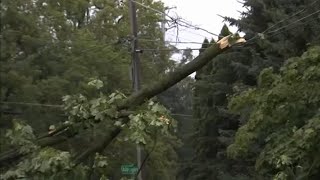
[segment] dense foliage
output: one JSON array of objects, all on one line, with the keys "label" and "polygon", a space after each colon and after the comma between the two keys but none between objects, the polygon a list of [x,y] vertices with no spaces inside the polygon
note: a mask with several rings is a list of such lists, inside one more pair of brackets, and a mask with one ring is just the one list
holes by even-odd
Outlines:
[{"label": "dense foliage", "polygon": [[[138,109],[128,117],[132,120],[128,125],[124,124],[125,119],[122,119],[120,112],[112,111],[114,103],[126,97],[120,93],[113,93],[107,96],[101,92],[98,92],[99,97],[89,98],[81,94],[71,96],[69,95],[63,97],[64,104],[63,107],[68,117],[68,121],[65,121],[64,124],[70,124],[69,129],[63,133],[67,134],[72,133],[80,133],[88,130],[95,135],[90,137],[98,138],[103,135],[105,129],[109,129],[109,126],[119,126],[123,128],[123,133],[117,138],[116,143],[120,143],[131,142],[143,144],[152,144],[151,142],[156,141],[155,136],[162,136],[161,140],[158,146],[165,142],[167,143],[176,138],[172,135],[173,129],[176,125],[174,120],[167,118],[169,115],[167,109],[157,103],[150,101]],[[39,179],[51,178],[55,179],[60,178],[67,179],[79,177],[85,179],[89,176],[96,175],[110,177],[111,172],[109,165],[109,160],[111,165],[115,162],[112,156],[116,154],[106,154],[103,156],[97,154],[94,158],[91,166],[85,165],[78,166],[72,160],[71,152],[62,151],[51,148],[41,148],[34,143],[35,139],[32,129],[29,125],[24,125],[15,121],[13,130],[9,130],[6,135],[10,140],[11,144],[19,147],[19,151],[26,153],[30,153],[30,155],[19,163],[19,164],[2,175],[2,179],[14,179],[18,178]],[[99,89],[103,87],[102,81],[94,80],[88,83],[90,86],[94,86]],[[171,162],[165,161],[166,165],[172,171],[174,167]],[[77,174],[78,168],[82,168],[82,174]],[[52,125],[49,132],[54,131],[56,127]],[[161,167],[159,164],[157,167]]]},{"label": "dense foliage", "polygon": [[[245,99],[244,94],[250,89],[260,86],[262,76],[265,82],[271,82],[273,76],[266,76],[270,70],[263,70],[272,67],[274,76],[280,72],[283,73],[283,63],[289,58],[299,56],[311,46],[319,44],[319,15],[318,11],[320,6],[319,1],[293,1],[245,0],[242,5],[248,10],[243,12],[241,18],[225,17],[226,21],[239,28],[239,31],[244,32],[248,42],[243,47],[236,47],[214,59],[204,68],[197,72],[194,95],[194,117],[196,118],[195,131],[192,139],[196,148],[194,159],[197,163],[190,163],[187,178],[192,179],[269,179],[278,173],[277,177],[291,179],[299,175],[288,173],[288,169],[281,171],[270,164],[272,153],[281,156],[280,150],[276,151],[274,144],[282,144],[289,141],[288,137],[282,136],[275,140],[273,145],[267,146],[269,151],[265,152],[266,149],[261,149],[265,139],[271,133],[268,128],[284,128],[276,125],[270,127],[265,124],[259,131],[264,134],[258,137],[243,129],[247,128],[246,124],[255,113],[255,105],[243,104],[240,116],[238,111],[234,111],[235,100]],[[303,113],[308,113],[303,109],[287,109],[286,113],[301,113],[299,117],[293,117],[290,121],[295,121],[294,118],[312,118]],[[299,91],[305,95],[317,91],[315,87],[306,89]],[[285,98],[287,89],[283,89],[283,94],[273,98],[280,101]],[[222,37],[230,33],[226,25],[221,32]],[[263,98],[268,89],[264,92],[260,91],[254,98]],[[291,104],[299,106],[300,97],[296,97]],[[311,62],[305,62],[305,70],[314,66]],[[316,48],[312,50],[314,57],[320,49]],[[202,44],[205,49],[208,45],[208,39]],[[288,114],[282,113],[281,117],[291,118]],[[257,159],[260,152],[266,158]],[[310,179],[309,175],[305,176],[300,175],[302,179]],[[300,169],[301,173],[309,174],[309,171]],[[309,82],[310,86],[316,86],[315,81]],[[320,102],[318,98],[313,98],[316,104]],[[316,154],[312,154],[313,159],[319,158]],[[286,146],[282,150],[288,150],[292,147]],[[273,105],[268,113],[273,114]],[[312,61],[319,61],[315,56]],[[261,104],[268,99],[261,99]],[[319,103],[314,108],[319,108]],[[264,166],[269,163],[269,167]]]},{"label": "dense foliage", "polygon": [[257,87],[243,92],[239,95],[232,98],[229,105],[231,110],[246,118],[246,120],[237,132],[234,143],[228,147],[228,155],[234,158],[241,158],[252,157],[256,158],[256,170],[265,176],[274,176],[274,179],[318,179],[320,175],[319,169],[320,165],[320,140],[319,136],[320,130],[320,118],[319,114],[320,100],[320,47],[317,46],[310,49],[300,57],[289,59],[281,69],[279,74],[273,72],[272,68],[268,68],[262,71],[258,78],[258,83]]},{"label": "dense foliage", "polygon": [[[1,106],[1,118],[0,123],[1,137],[1,153],[21,145],[19,141],[32,145],[33,151],[39,151],[39,157],[31,155],[27,158],[38,161],[53,157],[59,166],[61,152],[64,158],[78,154],[83,150],[93,145],[93,141],[99,141],[101,133],[107,131],[114,123],[104,126],[91,126],[97,120],[81,121],[91,115],[98,116],[106,116],[97,109],[93,110],[83,109],[79,111],[68,109],[72,107],[76,107],[76,103],[92,100],[96,98],[95,104],[118,90],[127,96],[132,91],[130,75],[130,48],[131,36],[127,2],[117,1],[81,0],[69,1],[61,0],[57,1],[43,0],[38,1],[22,0],[6,0],[1,2]],[[150,179],[161,177],[166,173],[168,178],[174,176],[175,172],[176,153],[174,147],[178,144],[175,137],[168,134],[157,138],[149,134],[142,140],[147,142],[146,151],[148,152],[154,149],[147,163],[148,175]],[[136,163],[136,144],[134,139],[139,138],[141,135],[129,136],[134,141],[115,141],[102,155],[108,157],[108,165],[103,170],[107,177],[119,179],[121,175],[120,168],[121,164]],[[139,37],[159,40],[159,42],[141,42],[140,47],[145,48],[167,48],[162,41],[163,35],[158,21],[162,20],[162,16],[142,7],[137,7]],[[170,52],[166,51],[159,53],[146,51],[141,56],[143,86],[160,78],[173,63],[169,60]],[[66,122],[67,118],[71,118],[79,124],[67,133],[77,133],[76,137],[55,147],[57,149],[39,149],[31,144],[31,140],[45,132],[51,131]],[[99,90],[104,94],[100,100],[96,96],[98,92],[88,84],[93,79],[99,79],[103,85]],[[164,9],[163,2],[143,1],[147,5],[160,10]],[[38,165],[20,164],[24,167],[29,166],[26,171],[28,176],[38,169]],[[66,102],[77,99],[66,109],[61,108],[63,95]],[[20,130],[26,133],[31,135],[19,135]],[[7,134],[7,131],[12,128],[17,130]],[[89,162],[84,162],[85,166],[92,167]],[[78,178],[71,174],[65,178]],[[167,158],[163,158],[163,154],[171,154]],[[14,119],[18,120],[19,124],[13,123]],[[82,96],[73,97],[81,92]],[[90,102],[90,106],[95,106],[94,102]],[[29,145],[24,148],[31,151]],[[156,148],[152,147],[156,140]],[[72,98],[66,98],[68,93]],[[19,139],[24,137],[28,140]],[[88,128],[79,132],[83,128]],[[67,150],[71,154],[66,154]],[[84,176],[87,171],[83,171]]]}]

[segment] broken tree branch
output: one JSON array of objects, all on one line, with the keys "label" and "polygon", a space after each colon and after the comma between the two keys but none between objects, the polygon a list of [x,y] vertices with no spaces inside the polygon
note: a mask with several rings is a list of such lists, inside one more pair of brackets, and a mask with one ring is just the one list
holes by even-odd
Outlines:
[{"label": "broken tree branch", "polygon": [[[143,104],[147,100],[157,95],[166,90],[186,77],[196,71],[200,69],[204,66],[210,61],[217,56],[228,49],[234,44],[245,42],[246,41],[242,38],[230,44],[230,36],[226,36],[219,41],[208,48],[202,53],[197,57],[189,63],[174,71],[170,73],[163,79],[148,86],[133,94],[123,101],[117,106],[117,111],[130,110],[137,106]],[[103,151],[118,135],[121,131],[121,127],[114,127],[111,131],[104,136],[102,141],[84,151],[84,152],[75,157],[75,164],[79,164],[88,158],[92,153],[99,152]],[[65,141],[65,137],[60,139],[54,136],[52,137],[45,137],[44,139],[40,139],[38,143],[43,147]],[[10,153],[3,153],[4,157],[0,154],[0,167],[4,164],[6,160],[11,159],[15,157],[20,157],[24,155],[19,153],[19,151],[13,151]],[[128,117],[122,124],[126,124],[130,121]]]},{"label": "broken tree branch", "polygon": [[[118,110],[129,109],[137,106],[143,104],[147,100],[157,95],[166,90],[186,77],[204,66],[210,61],[214,58],[228,49],[234,44],[245,42],[246,41],[242,38],[239,39],[232,44],[231,45],[229,40],[230,36],[226,36],[219,41],[208,48],[202,53],[197,57],[189,63],[183,66],[175,71],[168,74],[165,78],[158,82],[156,82],[148,86],[133,94],[126,99],[118,105]],[[110,133],[103,137],[103,141],[102,141],[95,146],[91,147],[78,156],[77,156],[75,160],[75,164],[79,164],[88,158],[92,153],[97,152],[102,152],[112,141],[121,131],[121,127],[114,127],[110,132]],[[128,120],[123,124],[126,124],[130,121]]]}]

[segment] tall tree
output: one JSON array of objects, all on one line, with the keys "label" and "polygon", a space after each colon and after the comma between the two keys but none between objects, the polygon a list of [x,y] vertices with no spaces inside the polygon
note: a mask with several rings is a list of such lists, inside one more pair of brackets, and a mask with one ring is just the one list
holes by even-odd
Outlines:
[{"label": "tall tree", "polygon": [[[279,70],[285,60],[289,57],[300,55],[306,50],[308,46],[319,43],[319,25],[318,10],[320,5],[318,1],[263,1],[246,0],[242,2],[247,11],[242,13],[241,19],[225,18],[230,24],[238,27],[240,31],[246,34],[247,44],[223,55],[224,58],[219,61],[214,60],[212,64],[197,72],[196,81],[196,90],[194,95],[195,103],[194,111],[195,116],[198,120],[194,139],[198,152],[194,158],[199,161],[190,176],[196,179],[228,179],[232,178],[239,179],[242,173],[246,172],[250,175],[255,176],[253,165],[256,158],[248,157],[238,163],[231,160],[226,157],[226,148],[233,140],[235,130],[245,122],[248,117],[244,116],[239,117],[228,110],[229,96],[234,96],[253,86],[257,85],[257,78],[263,68],[270,67],[274,67],[275,71]],[[226,128],[225,124],[234,125]],[[243,110],[250,112],[250,109]],[[217,159],[222,159],[220,163]]]},{"label": "tall tree", "polygon": [[[236,179],[241,178],[241,175],[246,175],[239,172],[248,172],[248,169],[240,163],[227,159],[225,151],[227,146],[232,142],[232,138],[239,125],[237,116],[228,112],[227,108],[228,100],[228,96],[234,92],[233,85],[238,81],[245,81],[248,76],[247,70],[245,66],[247,62],[247,58],[241,49],[235,48],[219,56],[199,71],[197,71],[194,95],[194,117],[196,120],[195,124],[196,130],[193,135],[194,146],[196,147],[196,151],[193,162],[191,164],[192,169],[189,173],[189,179],[223,179],[228,176],[235,176]],[[225,24],[221,30],[220,36],[226,36],[231,34],[231,33]],[[202,47],[206,47],[210,44],[208,40],[204,40]],[[214,43],[213,39],[210,43]]]},{"label": "tall tree", "polygon": [[234,158],[250,158],[254,157],[256,160],[256,170],[266,178],[281,179],[318,179],[320,176],[319,166],[320,168],[319,141],[320,126],[319,111],[320,104],[319,83],[320,47],[316,46],[311,48],[300,57],[290,58],[281,69],[279,74],[275,73],[272,68],[264,69],[259,76],[258,87],[243,92],[238,96],[233,97],[229,105],[231,110],[238,113],[245,118],[244,124],[239,130],[236,135],[235,141],[232,145],[228,147],[228,154]]},{"label": "tall tree", "polygon": [[[108,93],[118,90],[126,94],[131,94],[130,65],[130,33],[128,9],[127,5],[116,1],[77,0],[73,1],[57,0],[59,1],[41,0],[37,1],[5,0],[1,2],[1,106],[1,139],[4,139],[7,129],[13,126],[12,119],[20,119],[32,126],[35,133],[46,132],[51,125],[65,121],[66,117],[60,106],[62,96],[82,92],[84,96],[92,97],[98,93],[86,84],[93,78],[98,78],[105,84],[100,91]],[[147,52],[142,55],[143,79],[144,84],[160,79],[169,64],[170,51],[163,51],[159,59],[159,54]],[[162,16],[143,7],[138,6],[138,18],[139,38],[162,39],[162,32],[158,23]],[[120,175],[119,168],[121,162],[135,162],[134,143],[123,142],[114,144],[109,153],[113,163],[106,171],[117,179]],[[79,137],[72,143],[65,143],[58,147],[64,150],[70,147],[72,152],[77,152],[92,145],[92,138],[86,135]],[[149,163],[150,167],[157,166],[167,173],[173,173],[173,163],[163,159]],[[155,42],[141,43],[141,48],[148,49],[166,49],[163,43]],[[161,11],[164,7],[162,2],[146,1],[145,4]],[[154,155],[164,152],[170,153],[174,156],[175,152],[169,146],[155,149]],[[151,176],[159,177],[162,173],[151,171]],[[1,151],[12,148],[1,143]],[[172,140],[164,138],[157,141],[160,144]],[[128,158],[123,157],[124,153],[128,154]]]}]

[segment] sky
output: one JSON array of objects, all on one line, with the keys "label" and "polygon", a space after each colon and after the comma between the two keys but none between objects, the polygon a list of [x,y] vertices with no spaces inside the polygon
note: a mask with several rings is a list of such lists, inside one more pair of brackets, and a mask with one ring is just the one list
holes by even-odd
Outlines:
[{"label": "sky", "polygon": [[[161,0],[168,8],[175,7],[167,12],[171,16],[176,17],[177,15],[193,25],[200,27],[218,35],[224,23],[222,18],[217,15],[233,17],[237,18],[241,16],[239,11],[245,11],[241,4],[236,0],[222,0],[218,1],[212,0]],[[179,41],[187,41],[202,42],[205,37],[210,40],[211,38],[217,39],[217,37],[203,31],[190,28],[182,28],[182,26],[179,30]],[[176,29],[172,29],[167,31],[166,36],[166,41],[176,41],[177,34]],[[202,44],[180,44],[180,43],[175,45],[179,48],[184,48],[188,47],[193,48],[200,48]],[[234,26],[229,28],[233,33],[237,30]],[[198,51],[193,51],[194,56],[198,55]]]}]

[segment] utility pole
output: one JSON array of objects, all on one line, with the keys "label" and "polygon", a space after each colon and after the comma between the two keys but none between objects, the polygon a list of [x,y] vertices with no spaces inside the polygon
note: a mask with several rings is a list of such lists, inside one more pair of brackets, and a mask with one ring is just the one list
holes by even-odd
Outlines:
[{"label": "utility pole", "polygon": [[[137,28],[136,9],[136,4],[131,0],[129,0],[129,14],[131,23],[132,41],[131,47],[132,59],[131,65],[132,69],[132,74],[133,86],[134,92],[137,92],[140,88],[140,63],[139,54],[137,54],[142,52],[138,49]],[[136,148],[137,154],[137,164],[138,168],[140,168],[142,164],[142,146],[138,144]],[[143,180],[144,168],[142,167],[140,172],[138,175],[138,180]]]},{"label": "utility pole", "polygon": [[129,0],[129,14],[131,23],[132,41],[131,45],[132,61],[132,65],[131,63],[132,68],[132,72],[133,88],[135,92],[139,90],[140,88],[140,62],[139,55],[140,51],[138,50],[137,27],[136,11],[136,7],[135,3],[131,0]]}]

